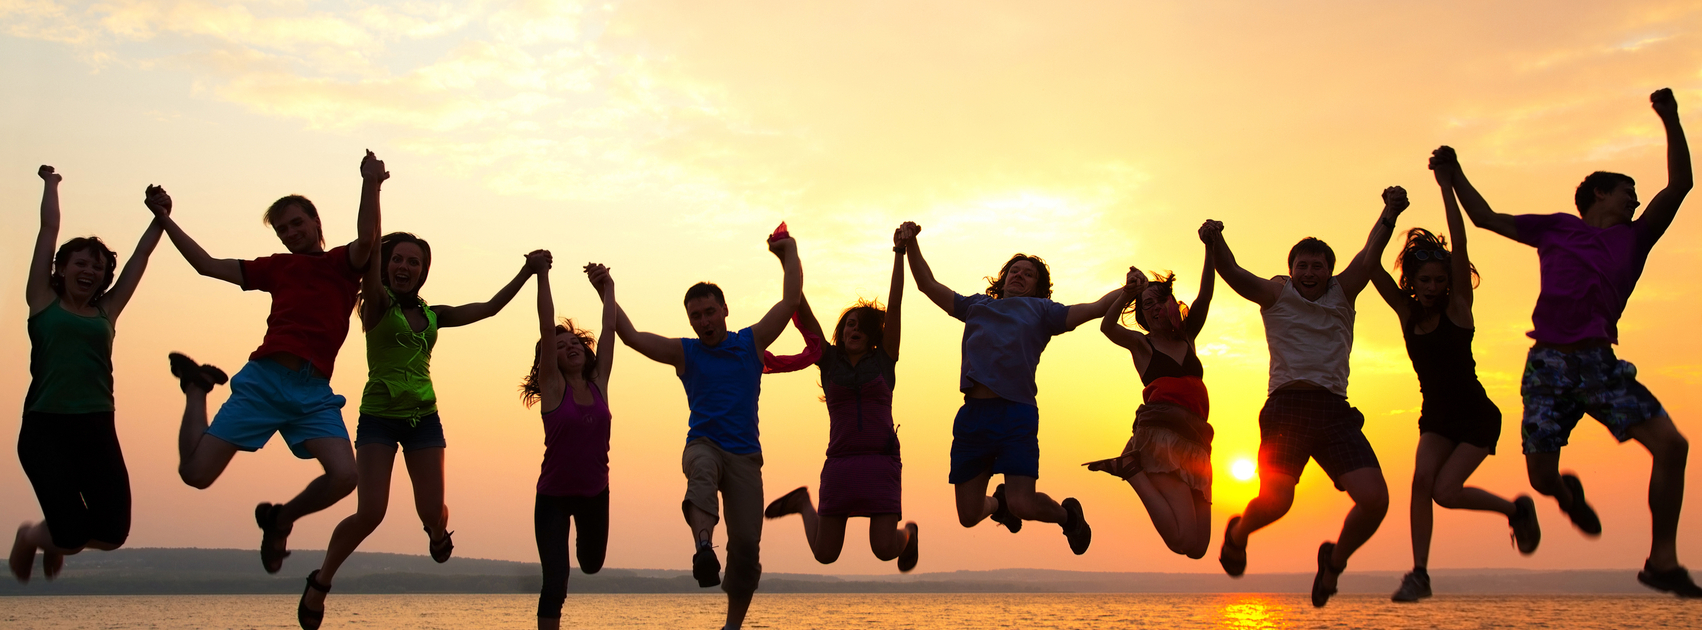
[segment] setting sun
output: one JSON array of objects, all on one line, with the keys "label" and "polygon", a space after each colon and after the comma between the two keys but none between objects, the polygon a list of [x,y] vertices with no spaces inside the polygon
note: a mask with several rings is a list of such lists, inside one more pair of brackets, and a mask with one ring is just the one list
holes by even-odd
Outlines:
[{"label": "setting sun", "polygon": [[1240,481],[1248,481],[1254,478],[1256,474],[1256,464],[1250,460],[1244,459],[1238,459],[1231,465],[1231,473],[1234,478]]}]

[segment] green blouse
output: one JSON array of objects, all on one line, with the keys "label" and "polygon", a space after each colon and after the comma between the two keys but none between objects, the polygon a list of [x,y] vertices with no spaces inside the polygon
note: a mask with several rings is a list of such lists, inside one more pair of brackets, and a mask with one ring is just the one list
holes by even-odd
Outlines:
[{"label": "green blouse", "polygon": [[386,289],[391,305],[374,326],[366,332],[367,361],[369,369],[368,381],[364,389],[360,409],[361,414],[391,418],[415,420],[436,412],[435,397],[430,375],[430,357],[437,338],[438,326],[436,313],[422,300],[416,300],[426,319],[425,331],[415,332],[409,323],[395,294]]},{"label": "green blouse", "polygon": [[61,414],[78,414],[114,411],[112,351],[115,328],[103,308],[94,316],[81,316],[66,310],[57,298],[48,307],[28,319],[27,330],[31,344],[30,367],[32,379],[25,397],[25,411]]}]

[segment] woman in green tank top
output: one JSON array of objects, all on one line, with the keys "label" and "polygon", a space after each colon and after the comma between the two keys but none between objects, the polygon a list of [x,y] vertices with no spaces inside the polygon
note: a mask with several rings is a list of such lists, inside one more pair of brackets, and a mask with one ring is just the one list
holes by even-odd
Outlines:
[{"label": "woman in green tank top", "polygon": [[[61,221],[57,186],[63,178],[47,165],[37,170],[44,183],[39,231],[32,255],[26,289],[31,378],[18,440],[18,455],[42,508],[44,520],[20,524],[9,558],[9,569],[20,582],[30,580],[37,550],[42,550],[43,573],[52,580],[63,566],[63,557],[87,548],[110,550],[123,545],[129,533],[131,514],[130,485],[114,425],[112,349],[116,320],[134,294],[163,230],[157,220],[149,224],[123,272],[113,281],[118,257],[97,237],[77,237],[54,249]],[[149,186],[144,203],[168,214],[172,201],[162,188]]]},{"label": "woman in green tank top", "polygon": [[541,249],[528,254],[520,271],[489,301],[458,306],[428,305],[418,294],[429,273],[432,255],[428,242],[406,232],[394,232],[381,238],[379,264],[369,266],[363,282],[359,312],[366,341],[369,378],[363,392],[355,442],[359,474],[357,512],[339,523],[334,530],[322,567],[311,574],[298,609],[298,620],[304,628],[317,628],[324,615],[323,602],[338,568],[383,520],[389,501],[391,478],[397,451],[402,450],[414,491],[416,508],[430,540],[429,551],[436,562],[447,562],[454,547],[447,526],[448,509],[444,502],[444,436],[430,374],[430,359],[439,328],[468,325],[498,313],[539,268],[548,268],[549,254]]}]

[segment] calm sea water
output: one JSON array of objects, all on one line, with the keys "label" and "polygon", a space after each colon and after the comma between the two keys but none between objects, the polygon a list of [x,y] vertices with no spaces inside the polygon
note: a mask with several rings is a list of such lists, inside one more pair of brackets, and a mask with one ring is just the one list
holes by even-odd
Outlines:
[{"label": "calm sea water", "polygon": [[[804,629],[855,628],[935,629],[984,628],[1227,628],[1239,629],[1338,628],[1420,629],[1441,628],[1559,628],[1583,630],[1629,628],[1702,628],[1702,603],[1657,596],[1442,596],[1417,604],[1392,604],[1384,596],[1340,595],[1324,609],[1313,609],[1303,595],[1222,594],[1218,595],[1016,595],[994,594],[758,595],[746,628]],[[218,596],[0,597],[0,627],[37,629],[296,628],[293,596]],[[535,627],[535,597],[523,595],[334,595],[324,628],[402,628],[435,629]],[[707,595],[570,595],[564,610],[564,627],[667,629],[718,628],[725,598]]]}]

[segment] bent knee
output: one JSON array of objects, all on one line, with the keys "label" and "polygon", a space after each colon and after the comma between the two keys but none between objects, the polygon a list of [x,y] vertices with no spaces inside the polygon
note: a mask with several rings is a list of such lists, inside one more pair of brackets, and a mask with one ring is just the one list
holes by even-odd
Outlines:
[{"label": "bent knee", "polygon": [[[836,550],[834,551],[823,551],[814,554],[816,561],[821,564],[831,564],[837,561],[840,555],[840,551]],[[886,558],[882,558],[882,560],[886,560]]]},{"label": "bent knee", "polygon": [[210,487],[217,479],[216,475],[183,467],[180,467],[179,471],[180,479],[187,485],[199,490],[204,490]]}]

